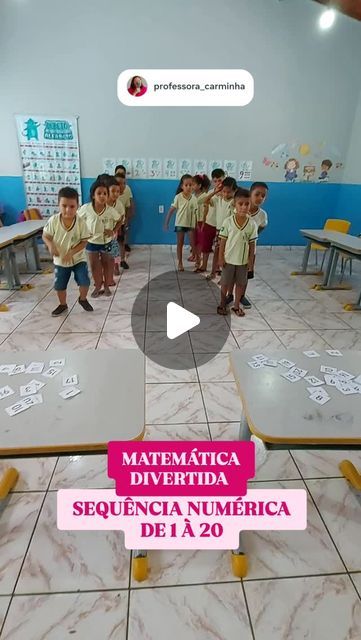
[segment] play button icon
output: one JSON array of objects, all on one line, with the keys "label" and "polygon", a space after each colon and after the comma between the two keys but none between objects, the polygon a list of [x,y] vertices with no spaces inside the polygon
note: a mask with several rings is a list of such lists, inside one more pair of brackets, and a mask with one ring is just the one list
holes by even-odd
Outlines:
[{"label": "play button icon", "polygon": [[169,302],[167,305],[167,337],[172,340],[192,329],[200,323],[200,318],[196,315],[188,311],[184,308],[173,302]]}]

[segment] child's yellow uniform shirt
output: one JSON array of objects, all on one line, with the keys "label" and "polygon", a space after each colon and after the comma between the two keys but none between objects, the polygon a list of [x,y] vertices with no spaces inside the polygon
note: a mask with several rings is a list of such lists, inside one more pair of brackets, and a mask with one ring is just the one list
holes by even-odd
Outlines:
[{"label": "child's yellow uniform shirt", "polygon": [[113,206],[119,214],[120,216],[121,224],[124,224],[125,222],[126,214],[124,204],[120,199],[118,196],[118,198]]},{"label": "child's yellow uniform shirt", "polygon": [[67,263],[62,263],[62,258],[65,254],[82,241],[89,240],[91,235],[84,219],[78,215],[75,216],[72,226],[68,229],[63,225],[61,214],[59,213],[50,217],[46,225],[44,226],[43,233],[51,238],[60,254],[59,258],[55,256],[53,258],[54,265],[58,266],[69,267],[86,260],[85,248],[74,254],[71,262]]},{"label": "child's yellow uniform shirt", "polygon": [[131,190],[129,186],[127,185],[126,184],[124,193],[128,193],[127,194],[130,200],[133,199],[133,195]]},{"label": "child's yellow uniform shirt", "polygon": [[85,220],[91,234],[89,241],[94,244],[104,245],[111,241],[111,237],[103,235],[105,230],[113,230],[120,219],[120,215],[116,209],[107,205],[102,214],[97,215],[91,203],[87,204],[82,206],[78,211],[79,216]]},{"label": "child's yellow uniform shirt", "polygon": [[235,213],[234,206],[234,201],[232,197],[229,201],[224,199],[225,198],[219,197],[215,205],[216,213],[216,227],[218,231],[221,229],[226,218]]},{"label": "child's yellow uniform shirt", "polygon": [[218,201],[220,200],[220,196],[219,195],[215,195],[211,200],[209,206],[206,221],[207,224],[211,226],[216,227],[217,223],[216,213],[217,211]]},{"label": "child's yellow uniform shirt", "polygon": [[225,220],[218,237],[226,239],[225,252],[225,260],[227,264],[236,265],[244,265],[248,263],[249,253],[249,243],[256,240],[258,236],[256,224],[247,216],[246,222],[240,227],[237,221],[236,215],[232,215]]},{"label": "child's yellow uniform shirt", "polygon": [[191,228],[195,228],[197,219],[198,211],[197,199],[192,195],[189,200],[184,197],[183,193],[178,193],[175,197],[173,202],[171,206],[175,208],[177,211],[176,215],[175,226],[186,227]]},{"label": "child's yellow uniform shirt", "polygon": [[197,216],[197,222],[203,222],[204,214],[204,204],[208,194],[203,192],[198,196],[193,196],[196,198],[197,202],[198,209]]},{"label": "child's yellow uniform shirt", "polygon": [[123,193],[119,195],[117,199],[116,204],[120,203],[123,205],[124,209],[125,210],[131,206],[131,197],[128,192],[126,187]]}]

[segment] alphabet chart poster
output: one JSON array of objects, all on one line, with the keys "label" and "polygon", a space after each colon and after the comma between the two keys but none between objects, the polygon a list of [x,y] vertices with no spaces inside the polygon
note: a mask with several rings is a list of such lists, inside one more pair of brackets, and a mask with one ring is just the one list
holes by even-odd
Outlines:
[{"label": "alphabet chart poster", "polygon": [[30,115],[15,115],[24,180],[27,208],[38,208],[43,217],[48,217],[58,212],[58,190],[64,186],[75,188],[79,195],[79,204],[81,204],[81,190],[79,145],[77,121],[77,117],[61,117]]}]

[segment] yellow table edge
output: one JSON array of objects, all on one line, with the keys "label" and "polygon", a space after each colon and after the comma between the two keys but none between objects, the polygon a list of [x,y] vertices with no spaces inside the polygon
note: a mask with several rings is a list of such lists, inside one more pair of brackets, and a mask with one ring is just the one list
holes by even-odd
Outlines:
[{"label": "yellow table edge", "polygon": [[[86,444],[68,445],[51,446],[20,448],[0,449],[0,456],[4,456],[9,455],[13,456],[20,455],[31,455],[46,454],[71,453],[78,450],[84,452],[92,452],[107,453],[108,442],[95,444],[90,443]],[[137,436],[128,440],[128,442],[135,441],[139,441],[143,440],[145,432],[145,426],[141,433]]]},{"label": "yellow table edge", "polygon": [[335,444],[352,445],[356,444],[361,445],[361,438],[351,438],[347,439],[337,438],[279,438],[268,436],[262,433],[251,421],[247,408],[247,404],[239,382],[236,377],[232,360],[231,362],[232,370],[240,397],[242,402],[243,410],[251,433],[266,443],[283,444],[326,444]]}]

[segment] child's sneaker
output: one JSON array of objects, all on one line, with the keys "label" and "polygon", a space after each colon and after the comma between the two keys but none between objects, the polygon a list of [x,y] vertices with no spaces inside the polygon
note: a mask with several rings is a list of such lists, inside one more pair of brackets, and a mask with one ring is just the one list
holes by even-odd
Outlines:
[{"label": "child's sneaker", "polygon": [[250,309],[252,306],[251,302],[244,296],[243,296],[240,301],[243,307],[247,309]]},{"label": "child's sneaker", "polygon": [[126,270],[130,268],[129,267],[128,263],[124,260],[122,262],[121,260],[120,266],[124,269]]},{"label": "child's sneaker", "polygon": [[78,302],[83,309],[88,312],[92,312],[94,310],[90,303],[89,303],[87,299],[83,300],[82,301],[79,297]]},{"label": "child's sneaker", "polygon": [[61,315],[63,313],[68,310],[68,306],[66,304],[64,305],[59,304],[52,312],[51,315],[54,317]]},{"label": "child's sneaker", "polygon": [[225,299],[226,305],[232,304],[231,303],[233,302],[234,298],[233,294],[228,294],[226,297],[226,301]]}]

